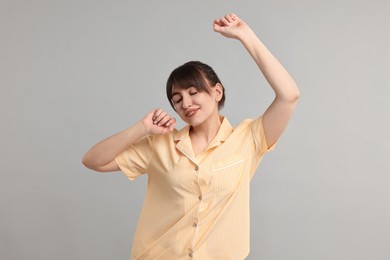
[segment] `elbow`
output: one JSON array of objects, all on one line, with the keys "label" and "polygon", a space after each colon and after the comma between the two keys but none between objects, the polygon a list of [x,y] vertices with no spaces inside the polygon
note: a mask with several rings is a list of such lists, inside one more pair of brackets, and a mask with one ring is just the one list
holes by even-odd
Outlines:
[{"label": "elbow", "polygon": [[300,92],[300,91],[296,84],[294,82],[293,86],[292,90],[293,88],[293,90],[291,94],[291,100],[296,102],[296,100],[297,102],[299,98],[301,93]]},{"label": "elbow", "polygon": [[295,93],[291,93],[287,95],[286,94],[282,95],[276,96],[276,100],[277,99],[284,102],[289,103],[297,103],[300,97],[300,92],[298,91]]},{"label": "elbow", "polygon": [[285,97],[286,100],[290,102],[294,103],[298,102],[299,99],[301,94],[297,86],[294,84],[293,90]]},{"label": "elbow", "polygon": [[275,99],[287,103],[297,103],[300,97],[300,91],[294,82],[293,83],[288,85],[288,88],[287,86],[282,90],[276,91],[275,94],[276,94]]},{"label": "elbow", "polygon": [[299,90],[297,90],[297,92],[293,95],[292,96],[292,101],[297,102],[299,100],[300,96],[301,95]]},{"label": "elbow", "polygon": [[90,168],[87,160],[85,155],[84,155],[81,161],[81,162],[86,168]]},{"label": "elbow", "polygon": [[82,164],[87,168],[93,170],[95,170],[92,163],[91,162],[88,158],[87,154],[85,155],[84,155],[81,161]]},{"label": "elbow", "polygon": [[87,156],[89,155],[87,154],[82,158],[81,162],[85,167],[93,171],[98,172],[106,172],[105,165],[100,164]]}]

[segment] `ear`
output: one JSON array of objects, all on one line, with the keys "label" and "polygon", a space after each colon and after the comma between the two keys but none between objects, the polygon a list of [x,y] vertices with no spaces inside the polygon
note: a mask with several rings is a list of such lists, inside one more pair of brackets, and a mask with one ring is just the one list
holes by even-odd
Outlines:
[{"label": "ear", "polygon": [[222,98],[223,96],[223,88],[221,84],[219,83],[218,83],[214,86],[213,90],[214,88],[215,98],[218,103]]}]

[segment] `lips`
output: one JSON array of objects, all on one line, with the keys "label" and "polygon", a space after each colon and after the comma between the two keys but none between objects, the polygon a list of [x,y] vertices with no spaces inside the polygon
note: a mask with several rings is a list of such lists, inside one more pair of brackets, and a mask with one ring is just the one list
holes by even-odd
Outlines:
[{"label": "lips", "polygon": [[194,109],[188,110],[186,111],[185,116],[190,118],[191,117],[192,117],[198,112],[199,108],[198,109]]}]

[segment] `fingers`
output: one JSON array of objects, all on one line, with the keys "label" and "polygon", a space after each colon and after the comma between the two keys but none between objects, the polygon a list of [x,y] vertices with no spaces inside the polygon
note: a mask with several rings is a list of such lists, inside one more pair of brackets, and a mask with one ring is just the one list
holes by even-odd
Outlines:
[{"label": "fingers", "polygon": [[233,13],[229,13],[231,14],[226,14],[225,16],[214,20],[214,24],[218,25],[219,26],[230,26],[231,24],[232,23],[238,19],[238,17]]},{"label": "fingers", "polygon": [[167,116],[167,113],[161,109],[158,109],[154,110],[154,113],[152,118],[153,122],[153,124],[158,125],[161,121],[162,120]]},{"label": "fingers", "polygon": [[152,135],[157,134],[165,134],[174,131],[174,128],[176,124],[176,119],[172,117],[163,110],[161,109],[155,109],[151,111],[150,111],[141,121],[147,133]]},{"label": "fingers", "polygon": [[176,124],[176,120],[175,118],[171,118],[165,125],[167,128],[168,126],[169,131],[173,131]]},{"label": "fingers", "polygon": [[173,118],[171,116],[161,109],[157,109],[155,110],[152,118],[153,122],[154,125],[168,127],[171,125],[176,123],[176,120]]}]

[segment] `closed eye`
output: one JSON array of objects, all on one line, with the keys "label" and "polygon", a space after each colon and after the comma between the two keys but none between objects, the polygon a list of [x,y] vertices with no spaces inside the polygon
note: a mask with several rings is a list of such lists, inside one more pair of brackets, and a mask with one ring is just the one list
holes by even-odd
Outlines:
[{"label": "closed eye", "polygon": [[176,100],[172,100],[174,104],[176,104],[182,101],[182,98],[179,99],[175,101]]}]

